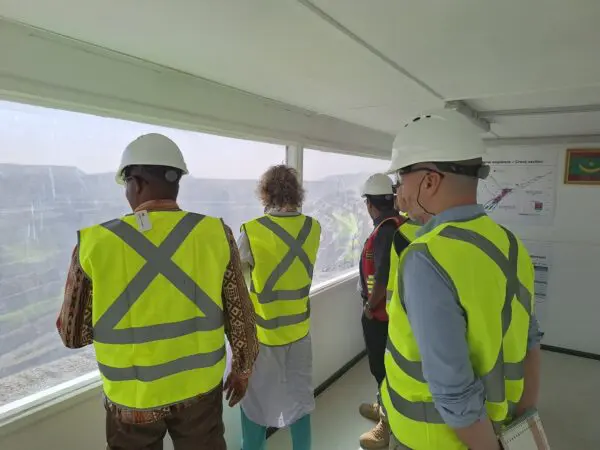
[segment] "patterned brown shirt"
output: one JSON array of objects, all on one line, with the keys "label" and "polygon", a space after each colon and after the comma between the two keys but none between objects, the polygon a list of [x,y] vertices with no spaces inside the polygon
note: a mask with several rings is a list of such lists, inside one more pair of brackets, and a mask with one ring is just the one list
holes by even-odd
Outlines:
[{"label": "patterned brown shirt", "polygon": [[[259,348],[256,333],[254,309],[249,296],[242,272],[239,254],[231,229],[224,225],[231,252],[230,260],[223,278],[222,297],[225,320],[225,331],[231,346],[232,354],[231,372],[246,378],[250,376]],[[78,258],[78,248],[75,247],[67,277],[64,301],[56,325],[64,345],[69,348],[81,348],[93,343],[92,309],[93,305],[93,290],[91,281],[81,268]],[[175,412],[195,404],[202,396],[175,405],[148,411],[136,411],[112,404],[105,398],[106,407],[123,422],[134,423],[146,423],[158,421]],[[180,210],[174,201],[161,200],[144,203],[136,211],[169,211]]]}]

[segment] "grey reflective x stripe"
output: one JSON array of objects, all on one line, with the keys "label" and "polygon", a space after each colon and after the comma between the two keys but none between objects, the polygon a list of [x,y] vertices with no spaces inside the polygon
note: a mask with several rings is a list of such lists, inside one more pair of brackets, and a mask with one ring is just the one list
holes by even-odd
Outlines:
[{"label": "grey reflective x stripe", "polygon": [[410,361],[403,356],[394,346],[391,342],[389,335],[386,346],[386,349],[390,354],[394,360],[394,361],[402,370],[405,373],[418,381],[425,383],[426,381],[423,376],[422,363],[419,361]]},{"label": "grey reflective x stripe", "polygon": [[[497,264],[507,279],[507,296],[512,292],[528,313],[531,314],[531,294],[518,278],[518,244],[516,238],[509,230],[505,229],[509,242],[509,258],[507,259],[501,251],[489,240],[476,232],[452,226],[448,226],[441,231],[438,235],[472,244],[481,250]],[[507,329],[510,322],[507,324]]]},{"label": "grey reflective x stripe", "polygon": [[386,293],[386,302],[388,305],[391,301],[393,296],[394,291],[392,290],[387,290]]},{"label": "grey reflective x stripe", "polygon": [[[426,243],[412,243],[405,251],[406,255],[410,252],[418,252],[424,254],[424,255],[435,269],[449,282],[449,287],[451,288],[453,296],[456,300],[460,308],[464,309],[460,303],[458,293],[455,286],[446,270],[444,269],[432,255]],[[398,270],[397,276],[398,278],[398,286],[399,292],[403,292],[403,287],[402,270]],[[404,297],[400,295],[400,301],[405,313],[406,311],[406,307]]]},{"label": "grey reflective x stripe", "polygon": [[[476,232],[452,226],[447,226],[438,234],[444,237],[469,243],[477,247],[493,260],[503,273],[507,279],[505,298],[501,316],[503,335],[503,340],[510,326],[512,318],[512,301],[515,297],[522,305],[530,316],[531,314],[531,294],[518,278],[518,242],[514,235],[508,230],[504,229],[509,242],[509,254],[508,258],[488,239]],[[505,385],[505,379],[516,380],[521,379],[524,372],[523,361],[515,363],[504,363],[503,341],[502,341],[497,360],[491,371],[482,377],[488,401],[500,403],[506,400]]]},{"label": "grey reflective x stripe", "polygon": [[[512,301],[515,297],[523,306],[529,315],[531,315],[531,294],[518,278],[518,243],[514,235],[509,231],[505,229],[509,243],[509,254],[508,258],[490,241],[478,233],[449,225],[441,231],[438,235],[473,244],[493,260],[502,271],[507,280],[506,290],[501,320],[504,339],[512,319]],[[524,375],[523,361],[512,363],[504,362],[503,345],[503,340],[494,366],[490,372],[482,377],[485,389],[487,401],[498,403],[506,401],[505,380],[521,380]],[[442,423],[433,402],[412,402],[403,398],[388,385],[391,399],[395,409],[403,415],[413,420],[430,423]],[[425,382],[423,375],[421,363],[409,361],[398,352],[388,338],[387,348],[397,365],[407,374],[419,381]],[[414,245],[408,248],[414,251],[424,251],[431,261],[435,262],[425,244],[421,245]]]},{"label": "grey reflective x stripe", "polygon": [[[224,323],[223,310],[178,266],[170,259],[204,216],[188,213],[179,222],[161,244],[157,247],[140,232],[123,220],[114,220],[103,225],[106,229],[111,231],[147,261],[144,265],[96,323],[94,327],[94,338],[97,342],[111,344],[137,344],[179,337],[199,331],[207,331],[219,329]],[[151,283],[160,273],[204,313],[205,317],[197,317],[173,323],[168,323],[139,327],[115,328]],[[159,303],[164,307],[168,307],[168,302],[166,298]]]},{"label": "grey reflective x stripe", "polygon": [[257,314],[255,315],[257,325],[263,328],[271,330],[286,326],[295,325],[304,322],[310,318],[310,302],[308,302],[306,311],[299,314],[280,316],[268,320],[261,317]]},{"label": "grey reflective x stripe", "polygon": [[390,386],[386,377],[385,382],[387,385],[389,395],[395,410],[404,416],[415,421],[433,424],[443,424],[445,423],[435,406],[433,402],[414,402],[404,398],[394,390]]},{"label": "grey reflective x stripe", "polygon": [[218,350],[204,354],[195,354],[162,364],[150,366],[133,366],[121,368],[111,367],[105,365],[98,362],[99,369],[103,376],[112,381],[127,381],[136,380],[144,382],[150,382],[185,371],[215,366],[219,362],[226,357],[226,352],[225,345]]},{"label": "grey reflective x stripe", "polygon": [[264,304],[280,300],[297,300],[302,299],[308,296],[311,288],[311,283],[299,289],[291,290],[275,290],[275,286],[278,281],[288,270],[296,258],[303,264],[308,274],[309,279],[312,280],[314,267],[305,251],[302,247],[309,236],[312,228],[313,222],[310,217],[306,217],[303,225],[296,239],[282,227],[267,216],[257,219],[257,221],[272,232],[286,244],[289,248],[288,252],[274,269],[268,278],[261,293],[257,293],[252,285],[250,290],[257,294],[259,303]]}]

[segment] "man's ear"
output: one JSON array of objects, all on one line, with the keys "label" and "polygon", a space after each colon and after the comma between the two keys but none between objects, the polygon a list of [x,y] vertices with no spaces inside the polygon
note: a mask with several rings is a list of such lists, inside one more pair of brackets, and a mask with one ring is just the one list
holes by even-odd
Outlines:
[{"label": "man's ear", "polygon": [[143,186],[143,181],[140,177],[134,176],[132,181],[134,182],[135,191],[138,195],[142,192]]},{"label": "man's ear", "polygon": [[433,190],[433,194],[437,192],[441,184],[443,178],[441,174],[434,172],[430,172],[427,174],[427,178],[425,184],[426,188],[429,189]]}]

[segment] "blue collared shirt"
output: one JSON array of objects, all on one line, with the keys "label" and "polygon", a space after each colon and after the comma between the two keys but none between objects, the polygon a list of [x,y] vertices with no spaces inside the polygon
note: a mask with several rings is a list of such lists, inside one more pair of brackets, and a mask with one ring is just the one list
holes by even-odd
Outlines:
[{"label": "blue collared shirt", "polygon": [[[468,427],[486,416],[484,387],[482,381],[475,375],[469,356],[469,349],[466,337],[467,324],[463,309],[457,301],[450,280],[436,268],[432,262],[421,252],[410,252],[406,257],[402,273],[403,295],[409,321],[417,342],[422,360],[423,373],[433,397],[436,407],[447,425],[454,428]],[[419,236],[446,222],[467,220],[486,214],[481,205],[469,205],[449,209],[434,217],[416,233]],[[528,350],[540,343],[542,337],[536,317],[532,314],[528,336]]]}]

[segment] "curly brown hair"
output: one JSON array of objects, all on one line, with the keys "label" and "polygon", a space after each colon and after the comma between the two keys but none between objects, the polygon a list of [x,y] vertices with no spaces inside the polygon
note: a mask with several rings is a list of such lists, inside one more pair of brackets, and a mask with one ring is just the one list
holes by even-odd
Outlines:
[{"label": "curly brown hair", "polygon": [[259,181],[257,191],[259,197],[262,203],[265,208],[283,208],[285,207],[298,208],[302,205],[304,198],[304,190],[298,178],[298,174],[296,170],[285,165],[277,165],[271,167],[264,173]]}]

